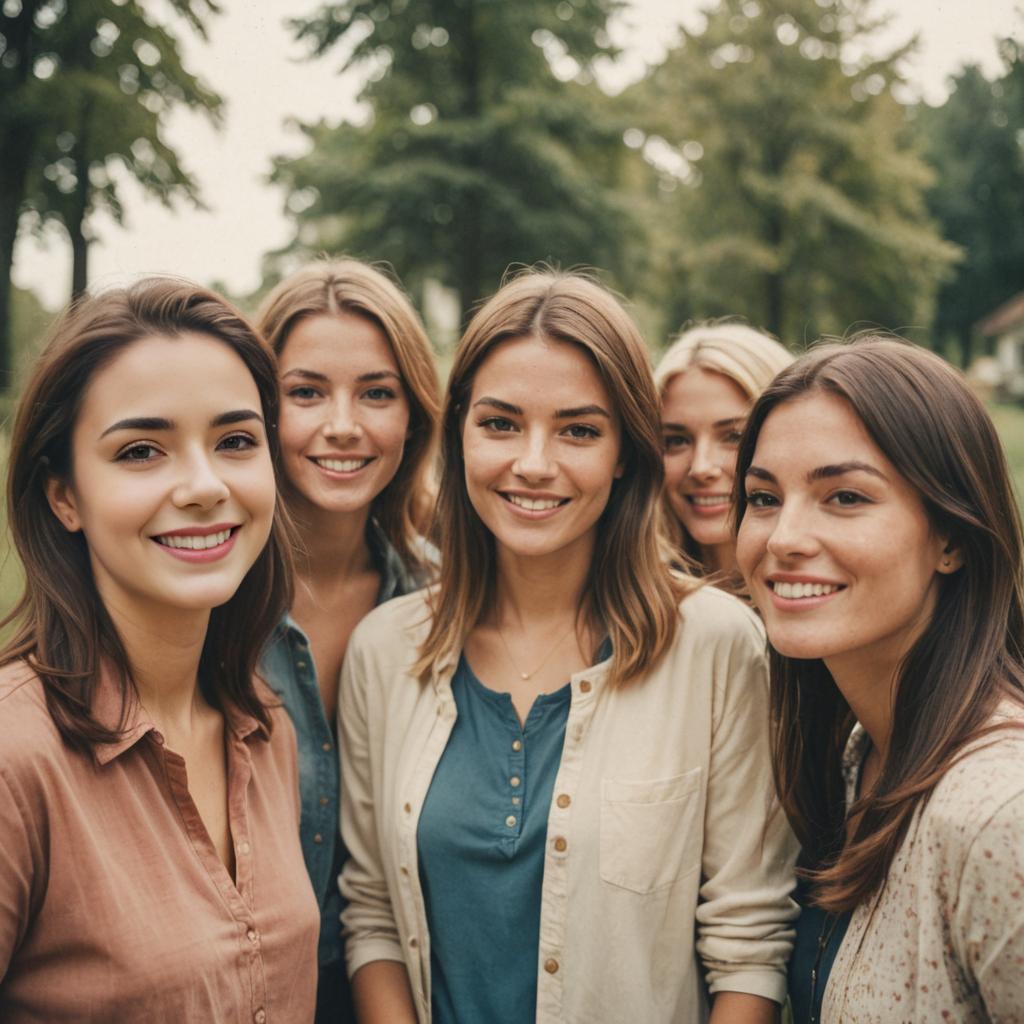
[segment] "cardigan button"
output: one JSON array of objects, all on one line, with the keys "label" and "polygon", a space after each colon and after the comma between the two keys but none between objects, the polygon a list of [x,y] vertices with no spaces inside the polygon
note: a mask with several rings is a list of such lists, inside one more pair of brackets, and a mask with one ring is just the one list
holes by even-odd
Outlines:
[{"label": "cardigan button", "polygon": [[565,852],[567,848],[567,840],[563,837],[557,837],[554,841],[553,845],[555,850],[560,853]]},{"label": "cardigan button", "polygon": [[589,693],[592,688],[591,682],[587,680],[583,680],[580,684],[580,691],[583,693]]},{"label": "cardigan button", "polygon": [[546,972],[553,975],[559,970],[559,962],[551,957],[544,962],[544,968]]},{"label": "cardigan button", "polygon": [[563,793],[558,796],[556,800],[557,806],[563,809],[568,807],[571,802],[571,797],[567,794]]}]

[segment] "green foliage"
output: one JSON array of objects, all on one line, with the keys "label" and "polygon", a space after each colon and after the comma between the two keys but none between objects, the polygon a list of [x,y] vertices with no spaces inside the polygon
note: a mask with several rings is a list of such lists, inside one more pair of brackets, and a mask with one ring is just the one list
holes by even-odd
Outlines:
[{"label": "green foliage", "polygon": [[929,323],[935,289],[959,253],[942,239],[927,215],[924,195],[933,178],[908,131],[904,111],[892,95],[905,49],[875,59],[856,55],[874,49],[870,39],[881,23],[871,17],[871,0],[720,0],[711,7],[703,32],[685,32],[665,61],[624,97],[637,130],[635,141],[660,168],[661,197],[655,205],[662,294],[677,323],[692,318],[739,313],[797,344],[863,321],[894,327]]},{"label": "green foliage", "polygon": [[969,362],[973,325],[1024,287],[1024,125],[1024,46],[1008,38],[999,45],[1005,72],[990,82],[977,66],[966,67],[955,77],[953,91],[941,108],[920,108],[917,118],[918,131],[939,174],[929,194],[930,205],[946,236],[963,247],[967,257],[940,291],[935,327],[938,337],[951,336],[959,342],[962,362]]},{"label": "green foliage", "polygon": [[380,2],[351,1],[324,6],[310,18],[294,22],[296,33],[319,55],[342,43],[348,48],[343,66],[362,65],[370,76],[361,97],[370,114],[364,123],[304,125],[311,149],[304,158],[277,161],[273,178],[291,191],[290,205],[299,225],[300,249],[342,251],[389,261],[411,286],[430,276],[458,291],[463,308],[498,286],[507,265],[547,259],[566,265],[588,263],[611,269],[624,283],[642,239],[628,198],[615,187],[632,155],[621,144],[622,124],[592,81],[592,63],[613,54],[604,26],[619,0],[518,0],[513,4],[490,0],[387,0]]}]

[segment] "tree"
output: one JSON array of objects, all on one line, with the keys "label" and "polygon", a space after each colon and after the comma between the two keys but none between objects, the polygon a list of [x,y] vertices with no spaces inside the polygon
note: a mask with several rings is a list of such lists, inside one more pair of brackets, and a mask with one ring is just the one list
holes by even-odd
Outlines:
[{"label": "tree", "polygon": [[916,122],[938,176],[929,194],[929,203],[946,236],[964,248],[965,259],[939,293],[936,321],[937,335],[957,340],[964,365],[970,363],[973,324],[1024,287],[1024,126],[1024,46],[1007,38],[1000,43],[1005,73],[990,82],[976,65],[965,67],[954,79],[952,93],[939,108],[921,107]]},{"label": "tree", "polygon": [[365,123],[303,125],[311,147],[306,157],[277,160],[273,178],[290,190],[289,206],[299,225],[297,244],[305,250],[347,250],[392,263],[410,284],[432,277],[456,289],[463,309],[497,286],[508,263],[549,259],[566,264],[591,263],[626,273],[640,236],[626,197],[614,188],[620,162],[632,158],[621,144],[621,127],[591,79],[594,62],[614,54],[604,26],[620,0],[518,0],[514,4],[483,0],[343,0],[293,23],[297,34],[319,57],[340,43],[348,49],[343,67],[362,66],[369,76],[360,98],[371,114]]},{"label": "tree", "polygon": [[[21,215],[28,209],[35,212],[37,226],[43,219],[57,219],[66,226],[72,239],[75,291],[85,287],[88,216],[97,205],[105,205],[117,218],[122,213],[110,164],[116,158],[149,189],[166,201],[175,193],[196,198],[194,185],[160,137],[166,110],[179,102],[215,113],[220,99],[182,67],[178,39],[170,29],[153,23],[139,0],[8,0],[0,12],[0,84],[4,100],[0,111],[0,227],[0,380],[7,381],[10,369],[9,332],[11,258]],[[178,21],[204,36],[204,18],[220,9],[214,0],[169,0],[165,6]]]},{"label": "tree", "polygon": [[869,58],[871,38],[881,23],[870,16],[871,0],[720,0],[708,12],[704,31],[685,31],[665,60],[623,98],[633,109],[634,141],[660,169],[663,192],[658,204],[659,248],[667,273],[660,286],[679,323],[690,317],[740,313],[791,342],[845,330],[854,321],[868,321],[894,327],[929,323],[936,286],[958,255],[929,221],[924,195],[933,178],[908,130],[904,111],[892,94],[907,46],[885,56]]}]

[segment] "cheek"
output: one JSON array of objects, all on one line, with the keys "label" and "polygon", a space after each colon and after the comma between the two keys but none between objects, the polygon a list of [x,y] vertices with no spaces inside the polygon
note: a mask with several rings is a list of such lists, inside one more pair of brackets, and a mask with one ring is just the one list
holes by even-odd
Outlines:
[{"label": "cheek", "polygon": [[764,528],[754,521],[748,514],[740,525],[736,543],[736,559],[738,568],[745,577],[749,577],[756,566],[764,550],[767,537]]},{"label": "cheek", "polygon": [[387,411],[373,422],[372,429],[378,445],[384,457],[401,461],[409,429],[410,414],[408,407],[403,405]]},{"label": "cheek", "polygon": [[668,454],[663,457],[665,483],[668,488],[673,489],[679,486],[685,477],[689,461],[680,454]]},{"label": "cheek", "polygon": [[282,454],[287,457],[298,454],[317,427],[317,416],[310,410],[282,404],[280,413],[278,431]]},{"label": "cheek", "polygon": [[277,499],[277,487],[269,451],[265,448],[258,458],[238,467],[238,471],[232,477],[231,488],[254,520],[267,520],[268,528],[273,515]]}]

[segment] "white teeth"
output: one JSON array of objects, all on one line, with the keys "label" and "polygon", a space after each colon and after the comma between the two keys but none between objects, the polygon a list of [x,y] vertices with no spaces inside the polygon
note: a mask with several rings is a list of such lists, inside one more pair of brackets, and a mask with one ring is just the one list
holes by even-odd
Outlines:
[{"label": "white teeth", "polygon": [[347,459],[317,458],[314,461],[323,468],[337,472],[352,472],[357,470],[368,464],[370,459],[366,458],[356,459]]},{"label": "white teeth", "polygon": [[156,540],[162,545],[178,549],[205,550],[219,545],[227,541],[231,534],[231,530],[227,529],[213,534],[199,535],[157,536]]},{"label": "white teeth", "polygon": [[690,495],[689,499],[693,504],[704,507],[724,506],[729,504],[731,498],[727,495],[718,495],[706,496]]},{"label": "white teeth", "polygon": [[533,499],[513,494],[505,495],[511,503],[527,510],[535,511],[548,510],[557,507],[562,503],[560,499]]},{"label": "white teeth", "polygon": [[787,582],[775,582],[769,584],[777,595],[786,599],[798,599],[829,595],[841,589],[839,585],[804,582],[791,583]]}]

